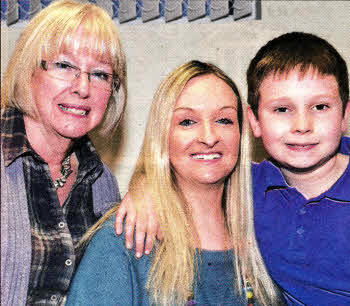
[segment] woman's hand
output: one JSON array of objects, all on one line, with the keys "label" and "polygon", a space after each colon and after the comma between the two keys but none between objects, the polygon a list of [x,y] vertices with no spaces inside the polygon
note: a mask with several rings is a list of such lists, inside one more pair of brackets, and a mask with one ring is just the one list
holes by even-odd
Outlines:
[{"label": "woman's hand", "polygon": [[129,249],[133,248],[134,228],[136,228],[135,237],[135,256],[139,258],[142,256],[143,250],[146,255],[150,254],[155,238],[159,240],[163,240],[161,229],[160,231],[159,225],[154,212],[152,199],[146,191],[144,194],[144,214],[138,214],[135,206],[132,201],[130,194],[128,192],[123,199],[116,213],[115,224],[115,231],[119,236],[123,230],[123,221],[125,217],[125,227],[124,225],[125,237],[125,247]]}]

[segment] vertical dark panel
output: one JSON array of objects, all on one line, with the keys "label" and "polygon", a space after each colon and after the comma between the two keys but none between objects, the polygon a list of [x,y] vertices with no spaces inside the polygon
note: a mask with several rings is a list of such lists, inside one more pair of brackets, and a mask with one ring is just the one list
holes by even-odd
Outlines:
[{"label": "vertical dark panel", "polygon": [[262,12],[261,5],[261,0],[256,0],[255,3],[255,10],[256,14],[255,19],[257,20],[261,20],[262,18],[261,10]]}]

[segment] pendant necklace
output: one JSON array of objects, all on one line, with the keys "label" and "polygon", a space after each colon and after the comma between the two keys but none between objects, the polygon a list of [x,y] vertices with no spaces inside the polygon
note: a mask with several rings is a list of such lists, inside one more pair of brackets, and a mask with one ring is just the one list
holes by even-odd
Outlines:
[{"label": "pendant necklace", "polygon": [[62,188],[66,182],[67,179],[72,172],[71,167],[70,159],[71,155],[69,155],[62,161],[61,165],[60,174],[61,172],[61,177],[55,180],[54,180],[53,184],[56,190],[59,188]]}]

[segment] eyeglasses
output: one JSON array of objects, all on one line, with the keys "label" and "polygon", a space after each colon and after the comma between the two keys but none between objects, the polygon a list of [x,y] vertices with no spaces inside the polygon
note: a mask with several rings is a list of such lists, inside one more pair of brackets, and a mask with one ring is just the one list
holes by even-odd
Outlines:
[{"label": "eyeglasses", "polygon": [[67,61],[58,61],[54,62],[42,61],[40,67],[53,77],[59,79],[69,82],[71,82],[80,76],[81,74],[86,73],[91,86],[98,88],[98,89],[111,90],[114,78],[113,74],[111,74],[99,69],[93,70],[89,72],[83,71],[78,67],[72,64]]}]

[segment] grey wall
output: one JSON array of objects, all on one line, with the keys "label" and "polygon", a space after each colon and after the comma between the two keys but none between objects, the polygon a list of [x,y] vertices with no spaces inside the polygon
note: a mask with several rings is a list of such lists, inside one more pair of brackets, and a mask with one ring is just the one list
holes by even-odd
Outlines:
[{"label": "grey wall", "polygon": [[[195,59],[210,61],[218,65],[232,77],[239,87],[244,98],[246,97],[245,72],[250,60],[261,46],[274,37],[289,31],[302,31],[314,33],[326,39],[336,47],[350,66],[350,37],[349,33],[350,23],[350,1],[294,1],[262,0],[262,20],[245,20],[228,23],[215,23],[201,24],[197,23],[167,24],[152,24],[132,25],[124,24],[119,27],[121,37],[127,58],[128,70],[128,82],[129,98],[125,117],[120,130],[114,138],[113,142],[108,143],[103,139],[94,139],[103,158],[114,170],[119,182],[122,193],[126,193],[128,181],[132,172],[142,141],[147,116],[152,97],[161,79],[174,68],[188,60]],[[3,24],[1,28],[1,73],[5,67],[15,41],[24,25],[21,24],[8,28]],[[255,144],[256,154],[255,159],[260,159],[264,156],[259,142]],[[350,123],[348,132],[350,136]]]}]

